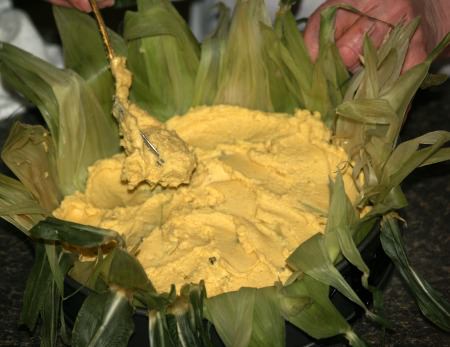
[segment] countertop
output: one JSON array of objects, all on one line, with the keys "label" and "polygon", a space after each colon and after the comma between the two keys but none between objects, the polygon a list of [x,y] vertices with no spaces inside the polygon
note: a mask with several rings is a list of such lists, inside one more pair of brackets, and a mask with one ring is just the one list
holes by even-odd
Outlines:
[{"label": "countertop", "polygon": [[[450,301],[450,173],[450,163],[443,163],[418,169],[404,182],[403,187],[410,206],[401,212],[407,223],[404,233],[404,238],[411,263],[421,275]],[[22,234],[2,221],[0,227],[0,346],[20,347],[39,346],[38,333],[29,331],[18,325],[23,293],[28,274],[33,262],[33,253],[32,246]],[[355,323],[354,328],[366,341],[375,346],[407,347],[412,346],[450,346],[450,336],[427,322],[420,314],[412,298],[403,284],[398,273],[394,272],[384,291],[386,316],[394,323],[394,330],[386,332],[384,336],[364,318]],[[415,100],[401,136],[403,140],[418,136],[426,132],[440,129],[450,131],[450,81],[440,86],[419,93]],[[0,145],[4,142],[5,130],[10,122],[4,121],[0,123]]]}]

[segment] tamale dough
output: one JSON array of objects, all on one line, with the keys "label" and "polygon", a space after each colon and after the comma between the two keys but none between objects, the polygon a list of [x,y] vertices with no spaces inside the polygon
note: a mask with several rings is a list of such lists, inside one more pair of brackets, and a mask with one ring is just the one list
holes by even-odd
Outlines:
[{"label": "tamale dough", "polygon": [[99,161],[90,168],[86,191],[66,197],[54,214],[57,218],[115,230],[123,234],[130,249],[138,245],[138,258],[155,287],[160,291],[168,291],[173,283],[179,288],[186,282],[198,283],[203,278],[209,296],[246,287],[261,287],[273,285],[277,281],[285,281],[291,274],[284,260],[304,241],[316,233],[324,230],[329,201],[329,178],[334,178],[338,170],[342,171],[347,193],[352,201],[356,200],[358,193],[353,183],[344,150],[330,143],[331,133],[321,122],[318,114],[312,114],[307,111],[297,111],[294,116],[260,112],[233,106],[206,106],[192,109],[186,115],[173,117],[166,124],[167,131],[175,132],[195,155],[198,163],[188,182],[174,188],[170,185],[141,183],[132,190],[124,179],[125,154],[119,154],[111,158]]},{"label": "tamale dough", "polygon": [[[196,164],[196,160],[194,155],[174,131],[167,130],[165,126],[129,100],[129,92],[132,82],[132,74],[126,67],[126,58],[118,56],[113,58],[111,62],[111,68],[115,81],[115,100],[113,110],[113,114],[118,118],[121,135],[121,145],[126,155],[122,164],[123,168],[121,175],[122,181],[127,182],[128,188],[133,189],[143,182],[153,185],[158,184],[165,187],[176,187],[189,181]],[[153,144],[158,153],[148,146],[143,139],[143,134]],[[164,160],[164,166],[158,163],[160,157]]]}]

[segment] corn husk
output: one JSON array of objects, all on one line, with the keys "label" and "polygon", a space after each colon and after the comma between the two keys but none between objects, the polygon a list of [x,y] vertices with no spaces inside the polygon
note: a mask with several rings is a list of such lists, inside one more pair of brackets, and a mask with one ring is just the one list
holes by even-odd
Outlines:
[{"label": "corn husk", "polygon": [[[114,93],[114,82],[111,74],[109,70],[109,63],[104,51],[103,41],[98,35],[98,28],[96,23],[93,18],[84,15],[78,11],[66,9],[61,7],[54,7],[53,11],[58,30],[63,46],[64,61],[65,67],[74,71],[78,74],[85,80],[106,114],[110,115],[112,110],[113,98],[111,97]],[[127,49],[124,39],[119,35],[111,30],[107,30],[109,35],[112,47],[118,55],[126,55]],[[88,36],[91,40],[85,40]],[[89,60],[89,64],[85,63]]]},{"label": "corn husk", "polygon": [[[86,82],[77,74],[70,70],[61,70],[44,61],[8,44],[4,43],[0,45],[0,72],[3,80],[12,86],[38,107],[48,127],[54,146],[55,157],[54,161],[58,187],[62,194],[66,195],[83,189],[87,176],[87,168],[96,160],[110,156],[119,150],[119,143],[117,127],[114,120],[102,107]],[[3,150],[3,157],[8,156]]]},{"label": "corn husk", "polygon": [[[50,133],[44,140],[44,128],[16,125],[2,155],[23,183],[0,175],[0,214],[24,231],[48,244],[36,243],[37,256],[25,294],[23,320],[32,329],[40,315],[44,323],[43,342],[50,346],[55,345],[56,334],[60,304],[64,296],[63,279],[66,272],[93,290],[81,309],[71,337],[73,346],[125,346],[133,329],[130,319],[133,307],[145,308],[149,317],[149,341],[152,346],[212,346],[208,325],[213,324],[226,346],[285,346],[285,319],[316,339],[343,335],[353,347],[365,345],[327,297],[331,286],[362,308],[370,318],[385,324],[381,317],[369,310],[336,268],[336,263],[344,257],[362,272],[361,283],[378,296],[368,283],[370,273],[356,246],[383,216],[381,237],[384,248],[410,286],[424,315],[444,329],[449,329],[449,305],[409,266],[392,212],[408,204],[399,185],[404,178],[417,167],[450,159],[450,150],[442,147],[450,140],[449,132],[436,131],[398,145],[398,135],[410,102],[421,83],[432,85],[441,78],[427,78],[427,71],[432,61],[450,40],[448,35],[424,62],[400,76],[409,41],[417,27],[418,20],[397,25],[378,50],[367,37],[364,42],[363,68],[352,76],[345,69],[334,42],[334,24],[337,8],[357,11],[349,6],[329,7],[321,15],[320,48],[318,62],[311,61],[290,10],[291,1],[283,1],[273,27],[268,19],[262,0],[239,1],[231,18],[222,6],[218,29],[200,47],[187,26],[167,0],[138,1],[138,11],[126,13],[124,39],[112,32],[114,50],[127,57],[134,79],[130,98],[161,121],[185,112],[193,105],[228,103],[266,111],[289,112],[301,107],[321,112],[323,122],[331,128],[338,143],[343,144],[353,162],[353,175],[357,183],[362,172],[365,181],[358,186],[362,196],[355,207],[347,197],[340,173],[330,185],[331,201],[325,233],[316,235],[298,247],[285,261],[295,271],[288,281],[264,288],[246,288],[207,299],[205,284],[186,284],[178,294],[174,286],[169,293],[157,293],[134,256],[126,251],[123,241],[116,232],[46,218],[42,221],[55,202],[77,189],[83,190],[88,164],[118,151],[117,127],[111,115],[112,80],[100,37],[92,19],[73,10],[57,9],[55,15],[63,41],[67,70],[59,70],[5,43],[0,48],[0,72],[3,78],[37,106],[43,115]],[[13,168],[15,160],[29,157],[36,167]],[[83,263],[66,255],[87,253],[94,259]],[[45,176],[49,173],[50,183],[35,181],[34,176]],[[370,212],[360,219],[358,209],[371,206]],[[50,288],[45,297],[40,295],[45,288]],[[45,142],[50,151],[41,150]]]},{"label": "corn husk", "polygon": [[165,120],[175,114],[182,114],[186,112],[192,103],[196,73],[199,64],[200,52],[199,45],[186,24],[169,1],[152,0],[150,1],[138,1],[138,12],[127,12],[124,25],[124,37],[127,41],[128,51],[128,66],[134,77],[131,92],[131,99],[148,112],[161,120]]},{"label": "corn husk", "polygon": [[2,151],[2,159],[36,199],[39,205],[49,214],[58,206],[61,199],[61,195],[57,183],[57,176],[55,170],[55,154],[54,147],[48,132],[44,127],[15,123],[11,129]]},{"label": "corn husk", "polygon": [[134,325],[132,318],[133,310],[124,292],[111,290],[105,293],[91,293],[86,299],[81,307],[73,328],[72,346],[76,347],[89,346],[103,346],[101,347],[126,345],[132,333]]},{"label": "corn husk", "polygon": [[19,181],[2,174],[0,174],[0,215],[7,221],[26,234],[29,235],[29,230],[41,220],[45,218],[46,212],[44,208],[40,206],[38,202],[24,185]]}]

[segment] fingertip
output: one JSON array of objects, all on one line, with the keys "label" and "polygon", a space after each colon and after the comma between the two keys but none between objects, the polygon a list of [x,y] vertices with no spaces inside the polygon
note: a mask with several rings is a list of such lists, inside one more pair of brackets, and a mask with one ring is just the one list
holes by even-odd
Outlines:
[{"label": "fingertip", "polygon": [[[311,15],[306,25],[304,33],[304,37],[305,43],[310,53],[312,60],[315,61],[319,54],[319,37],[321,16],[321,12],[326,8],[342,2],[342,0],[327,0],[314,11]],[[344,10],[342,14],[339,11],[337,20],[342,21],[342,15],[347,16],[347,12]],[[350,24],[345,24],[336,29],[340,29],[335,33],[337,34],[341,30],[345,30]],[[347,3],[352,4],[355,0],[346,0]],[[338,38],[338,36],[335,37]]]},{"label": "fingertip", "polygon": [[89,0],[68,0],[71,5],[75,8],[81,11],[86,12],[91,12],[92,10],[90,5]]},{"label": "fingertip", "polygon": [[70,3],[66,0],[44,0],[47,2],[51,4],[52,5],[66,7],[73,7],[71,3]]}]

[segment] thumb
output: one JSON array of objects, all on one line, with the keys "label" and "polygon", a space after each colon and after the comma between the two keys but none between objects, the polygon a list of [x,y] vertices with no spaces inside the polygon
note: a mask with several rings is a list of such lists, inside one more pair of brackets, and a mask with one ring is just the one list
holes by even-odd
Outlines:
[{"label": "thumb", "polygon": [[71,6],[85,12],[89,12],[91,11],[91,7],[89,1],[87,0],[68,0]]}]

